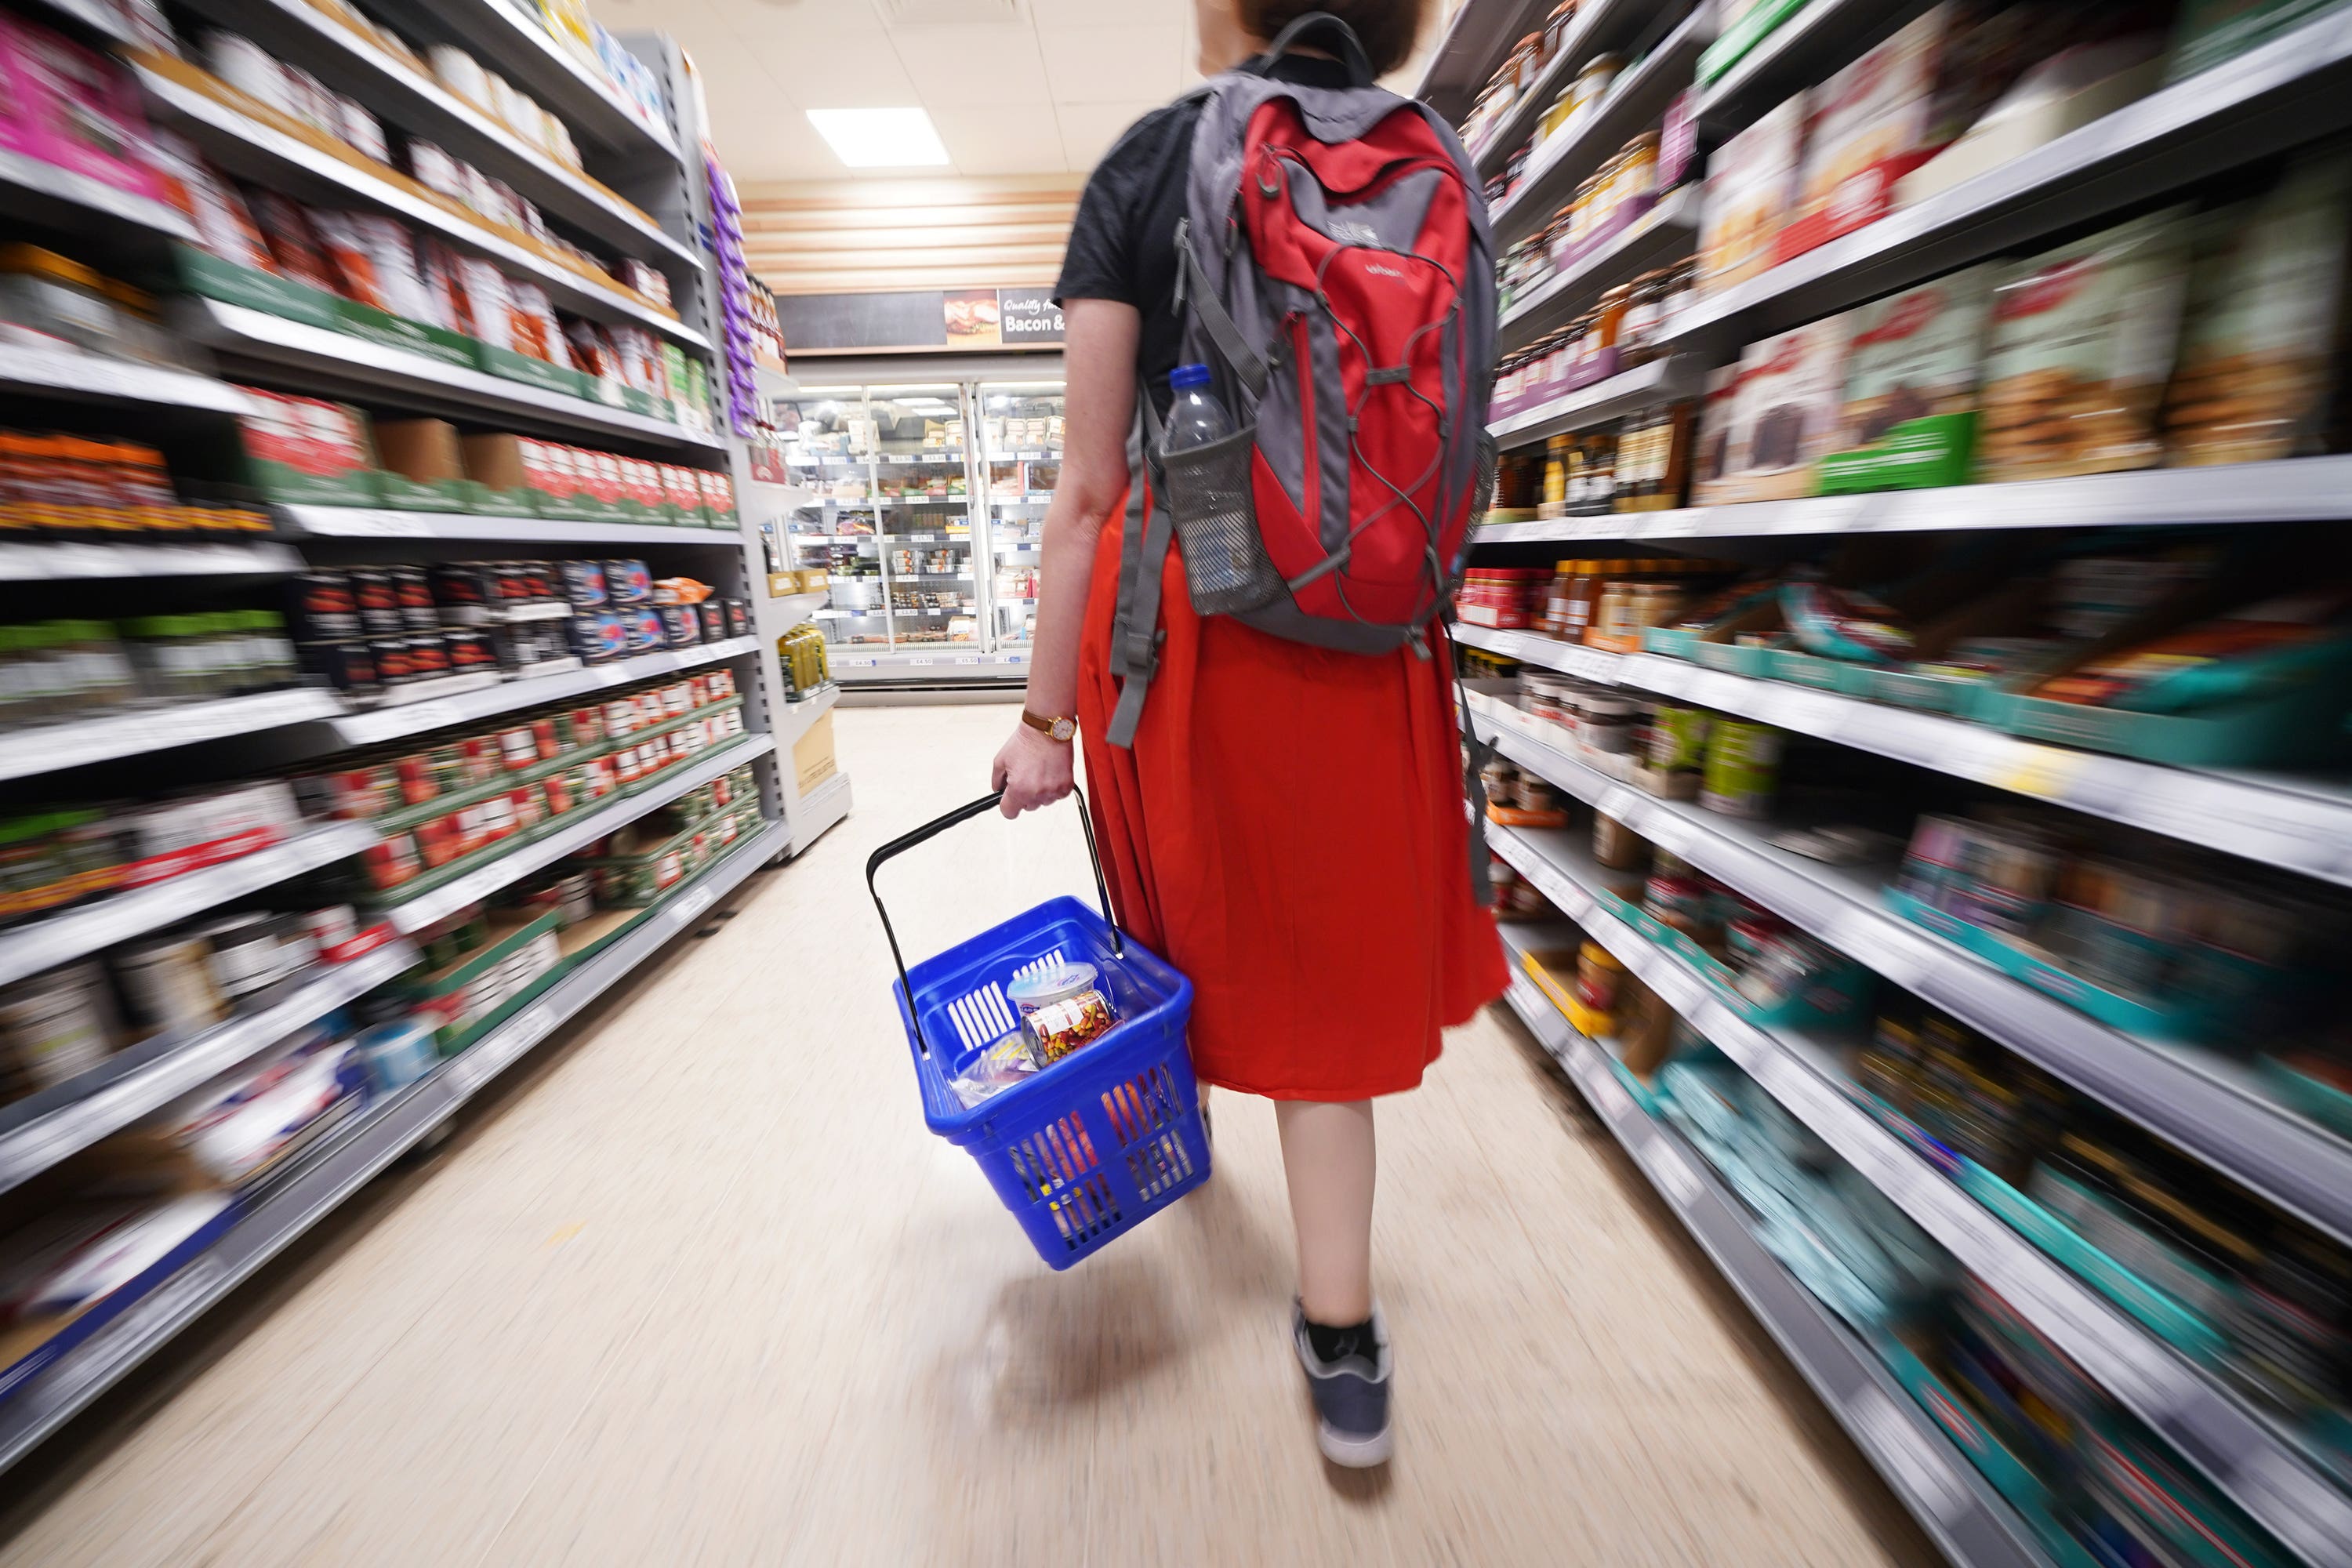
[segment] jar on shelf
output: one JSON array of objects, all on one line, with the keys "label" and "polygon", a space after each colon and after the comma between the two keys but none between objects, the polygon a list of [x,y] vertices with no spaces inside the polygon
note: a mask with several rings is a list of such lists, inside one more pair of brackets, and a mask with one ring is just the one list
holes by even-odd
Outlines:
[{"label": "jar on shelf", "polygon": [[1601,295],[1594,318],[1596,336],[1591,340],[1599,349],[1615,348],[1620,343],[1624,321],[1631,305],[1632,289],[1630,283],[1609,289]]},{"label": "jar on shelf", "polygon": [[1628,141],[1619,156],[1616,176],[1616,200],[1622,205],[1644,202],[1657,195],[1660,132],[1647,131]]},{"label": "jar on shelf", "polygon": [[1556,58],[1565,42],[1578,9],[1578,0],[1560,0],[1549,14],[1544,29],[1544,51],[1547,61]]},{"label": "jar on shelf", "polygon": [[1587,940],[1580,945],[1575,986],[1575,997],[1585,1016],[1580,1021],[1590,1034],[1614,1035],[1620,987],[1625,974],[1622,963],[1599,943]]},{"label": "jar on shelf", "polygon": [[1574,446],[1574,436],[1564,434],[1550,437],[1546,443],[1541,495],[1543,506],[1559,506],[1566,502],[1570,455]]},{"label": "jar on shelf", "polygon": [[1594,56],[1580,68],[1575,81],[1579,115],[1591,111],[1608,96],[1622,69],[1623,60],[1620,54],[1605,52]]}]

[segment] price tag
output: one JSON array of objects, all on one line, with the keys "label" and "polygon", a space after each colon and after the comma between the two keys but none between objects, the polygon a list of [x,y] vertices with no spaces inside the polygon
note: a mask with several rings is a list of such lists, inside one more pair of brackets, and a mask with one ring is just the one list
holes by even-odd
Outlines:
[{"label": "price tag", "polygon": [[436,700],[415,704],[395,710],[405,729],[415,730],[431,729],[460,721],[464,716],[450,702]]},{"label": "price tag", "polygon": [[978,656],[957,656],[952,661],[958,665],[978,665],[981,661]]},{"label": "price tag", "polygon": [[1605,1066],[1595,1067],[1588,1083],[1588,1089],[1597,1105],[1612,1120],[1622,1119],[1634,1110],[1631,1098]]},{"label": "price tag", "polygon": [[2085,759],[2083,753],[2036,744],[2020,743],[2010,749],[2005,766],[1990,782],[1997,787],[2042,799],[2063,799],[2072,780],[2081,772]]},{"label": "price tag", "polygon": [[691,923],[711,906],[716,898],[716,888],[706,886],[684,896],[672,909],[669,923],[672,929],[682,929]]},{"label": "price tag", "polygon": [[936,664],[936,659],[929,658],[913,658],[904,661],[910,667],[929,667]]}]

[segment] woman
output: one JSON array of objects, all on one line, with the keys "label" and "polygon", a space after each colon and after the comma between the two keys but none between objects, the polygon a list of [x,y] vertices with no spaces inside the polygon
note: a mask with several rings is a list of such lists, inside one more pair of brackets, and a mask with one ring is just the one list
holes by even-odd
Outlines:
[{"label": "woman", "polygon": [[[992,770],[1008,816],[1060,799],[1073,787],[1073,730],[1084,735],[1091,800],[1121,923],[1187,973],[1196,986],[1189,1047],[1202,1081],[1274,1099],[1297,1241],[1300,1279],[1292,1334],[1314,1395],[1322,1452],[1340,1465],[1376,1466],[1389,1457],[1390,1345],[1371,1292],[1370,1249],[1375,1167],[1372,1098],[1416,1088],[1447,1026],[1463,1022],[1502,990],[1507,976],[1496,929],[1472,891],[1447,649],[1373,656],[1322,650],[1192,611],[1178,555],[1166,560],[1161,661],[1131,751],[1101,740],[1119,692],[1108,658],[1129,473],[1125,453],[1139,374],[1164,414],[1180,348],[1174,246],[1199,105],[1181,101],[1139,121],[1107,154],[1086,186],[1057,291],[1065,310],[1067,415],[1062,478],[1045,523],[1041,584],[1026,709]],[[1351,24],[1377,72],[1391,71],[1412,52],[1423,0],[1196,0],[1204,75],[1241,65],[1300,13],[1323,9]],[[1337,88],[1348,79],[1336,59],[1287,56],[1271,67],[1276,79]]]}]

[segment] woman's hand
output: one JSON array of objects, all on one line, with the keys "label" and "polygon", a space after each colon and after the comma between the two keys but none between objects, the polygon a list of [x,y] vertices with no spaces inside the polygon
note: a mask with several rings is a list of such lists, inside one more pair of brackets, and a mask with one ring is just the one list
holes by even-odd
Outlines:
[{"label": "woman's hand", "polygon": [[1075,743],[1056,741],[1024,723],[1017,723],[1013,732],[994,759],[992,773],[992,788],[1004,792],[1000,809],[1006,818],[1056,802],[1070,794],[1075,784]]}]

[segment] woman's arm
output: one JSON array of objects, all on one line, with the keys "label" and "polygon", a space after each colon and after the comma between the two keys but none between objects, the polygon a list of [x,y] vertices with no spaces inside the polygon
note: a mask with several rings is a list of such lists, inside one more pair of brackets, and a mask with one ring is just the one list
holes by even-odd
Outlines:
[{"label": "woman's arm", "polygon": [[[1035,633],[1026,698],[1027,710],[1045,718],[1076,715],[1079,645],[1100,530],[1128,485],[1126,445],[1134,416],[1140,316],[1136,307],[1111,300],[1071,300],[1065,306],[1066,405],[1064,455],[1060,478],[1044,520]],[[1008,817],[1058,800],[1071,792],[1075,776],[1075,747],[1019,721],[993,763],[991,786],[1004,791],[1001,810]]]}]

